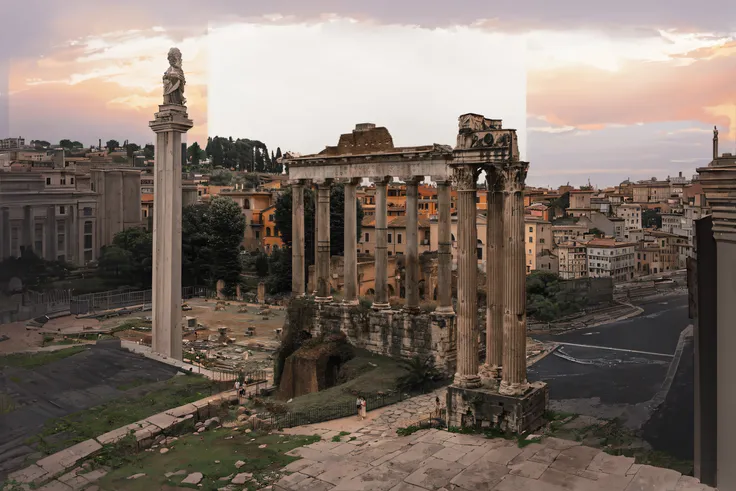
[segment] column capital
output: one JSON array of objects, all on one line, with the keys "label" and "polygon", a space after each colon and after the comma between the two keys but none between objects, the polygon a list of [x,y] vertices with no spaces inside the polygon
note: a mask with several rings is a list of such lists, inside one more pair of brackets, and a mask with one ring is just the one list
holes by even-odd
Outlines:
[{"label": "column capital", "polygon": [[159,105],[159,112],[155,113],[154,120],[149,122],[149,126],[154,132],[159,133],[169,131],[175,131],[184,133],[193,127],[193,121],[188,118],[186,106],[174,105]]},{"label": "column capital", "polygon": [[344,184],[348,185],[357,186],[362,180],[362,178],[349,178],[345,179],[340,179],[339,181]]},{"label": "column capital", "polygon": [[486,173],[487,192],[504,192],[506,184],[505,178],[506,176],[502,169],[499,166],[493,165],[489,166],[485,169]]},{"label": "column capital", "polygon": [[387,186],[391,181],[392,183],[392,176],[381,176],[377,177],[371,177],[370,180],[377,186]]},{"label": "column capital", "polygon": [[504,192],[508,193],[523,192],[525,185],[525,181],[529,166],[528,162],[515,161],[504,164],[501,170],[501,173],[503,177],[504,185]]},{"label": "column capital", "polygon": [[424,176],[408,176],[406,177],[402,177],[401,180],[405,182],[406,185],[417,185],[420,183],[424,180]]},{"label": "column capital", "polygon": [[334,180],[331,178],[323,178],[319,179],[313,179],[313,183],[319,187],[330,187],[333,183]]},{"label": "column capital", "polygon": [[292,186],[305,186],[309,184],[309,180],[307,179],[293,179],[289,180],[289,185]]},{"label": "column capital", "polygon": [[453,166],[453,179],[457,184],[458,191],[477,191],[477,181],[480,171],[480,169],[474,164],[472,165],[457,165]]}]

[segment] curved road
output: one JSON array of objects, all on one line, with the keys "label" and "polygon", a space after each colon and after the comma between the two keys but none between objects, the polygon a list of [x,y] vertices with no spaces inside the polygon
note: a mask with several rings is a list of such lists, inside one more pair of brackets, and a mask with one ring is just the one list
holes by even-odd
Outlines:
[{"label": "curved road", "polygon": [[652,409],[648,403],[661,389],[676,350],[681,332],[692,322],[688,317],[687,294],[665,298],[642,306],[644,312],[637,317],[605,325],[557,335],[535,336],[540,340],[560,343],[559,348],[553,353],[529,368],[529,380],[544,380],[549,384],[551,407],[556,410],[573,412],[603,418],[623,417],[631,428],[639,428],[650,418]]}]

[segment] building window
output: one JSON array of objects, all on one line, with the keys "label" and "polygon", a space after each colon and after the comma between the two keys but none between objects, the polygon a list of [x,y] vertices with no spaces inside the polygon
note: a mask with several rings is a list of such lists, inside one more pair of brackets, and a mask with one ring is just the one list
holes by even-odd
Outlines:
[{"label": "building window", "polygon": [[260,239],[260,233],[259,231],[255,231],[255,239],[258,240]]},{"label": "building window", "polygon": [[62,185],[66,185],[66,178],[62,177],[60,180],[60,184]]},{"label": "building window", "polygon": [[70,179],[72,186],[75,182],[74,178],[71,178],[71,181]]},{"label": "building window", "polygon": [[84,253],[84,259],[85,263],[92,261],[92,250],[86,250]]},{"label": "building window", "polygon": [[266,234],[266,237],[270,237],[271,235],[271,229],[268,227],[267,226],[265,230]]},{"label": "building window", "polygon": [[529,243],[533,243],[533,237],[531,236],[529,236],[528,241]]},{"label": "building window", "polygon": [[274,214],[270,214],[269,217],[269,221],[274,222],[275,220],[275,216]]},{"label": "building window", "polygon": [[397,234],[397,243],[400,244],[402,243],[402,236],[401,234]]},{"label": "building window", "polygon": [[[84,250],[93,249],[93,223],[90,221],[86,221],[84,224]],[[91,250],[90,252],[90,259],[87,259],[87,252],[85,252],[85,261],[91,260]]]},{"label": "building window", "polygon": [[540,244],[544,244],[545,243],[545,239],[544,238],[540,238]]},{"label": "building window", "polygon": [[392,243],[392,235],[393,234],[389,233],[387,235],[387,241],[389,244]]},{"label": "building window", "polygon": [[92,214],[92,208],[90,207],[84,207],[83,210],[83,215],[86,216],[91,216]]},{"label": "building window", "polygon": [[64,215],[66,211],[66,210],[64,205],[60,205],[62,206],[59,206],[59,213],[60,215]]},{"label": "building window", "polygon": [[532,233],[533,231],[533,227],[530,226],[529,228],[529,232]]},{"label": "building window", "polygon": [[91,185],[91,189],[94,193],[95,189],[95,183],[93,182],[91,182],[90,187]]},{"label": "building window", "polygon": [[18,227],[12,227],[11,230],[11,253],[15,255],[19,254],[18,253],[19,243],[18,245],[19,239],[19,231]]},{"label": "building window", "polygon": [[369,242],[369,233],[365,233],[365,238],[364,242],[367,242],[365,243]]},{"label": "building window", "polygon": [[65,224],[62,222],[57,222],[57,254],[63,254],[65,250],[66,237],[65,234]]},{"label": "building window", "polygon": [[46,185],[51,185],[51,178],[46,178]]},{"label": "building window", "polygon": [[148,217],[148,211],[147,209],[143,209],[143,217],[146,218]]}]

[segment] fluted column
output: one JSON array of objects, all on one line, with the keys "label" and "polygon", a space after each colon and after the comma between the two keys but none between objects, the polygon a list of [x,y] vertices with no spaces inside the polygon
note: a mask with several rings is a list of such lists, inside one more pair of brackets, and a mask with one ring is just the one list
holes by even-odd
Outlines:
[{"label": "fluted column", "polygon": [[487,296],[486,319],[486,348],[485,371],[494,378],[500,378],[503,359],[503,267],[504,263],[503,248],[504,229],[503,231],[504,187],[503,175],[495,166],[487,169],[487,223],[486,246],[486,282]]},{"label": "fluted column", "polygon": [[56,247],[57,249],[57,241],[56,236],[57,232],[56,215],[56,206],[52,205],[47,206],[45,228],[44,226],[45,234],[44,244],[45,244],[43,255],[47,260],[52,261],[56,260],[57,256]]},{"label": "fluted column", "polygon": [[503,301],[504,305],[502,379],[499,391],[506,395],[522,395],[528,386],[526,364],[526,294],[525,283],[526,277],[524,241],[524,215],[523,192],[528,165],[526,162],[511,162],[504,165],[503,169],[505,185],[504,192],[504,239],[503,254],[504,260],[503,285]]},{"label": "fluted column", "polygon": [[451,233],[451,215],[450,211],[451,193],[451,182],[444,180],[437,180],[438,194],[438,297],[438,306],[436,310],[437,313],[454,314],[452,302],[452,266]]},{"label": "fluted column", "polygon": [[475,166],[467,165],[461,165],[454,168],[454,172],[458,187],[458,288],[457,353],[457,367],[453,384],[460,387],[472,388],[480,386],[480,378],[478,374],[477,296],[477,241],[476,218],[476,182],[477,176]]},{"label": "fluted column", "polygon": [[316,269],[315,267],[317,289],[316,300],[319,301],[328,302],[332,300],[330,278],[330,203],[331,179],[326,179],[318,183],[317,200],[317,214]]},{"label": "fluted column", "polygon": [[380,178],[375,180],[376,190],[375,221],[376,244],[375,249],[375,296],[373,308],[377,310],[388,309],[390,306],[388,302],[388,280],[387,265],[388,261],[387,250],[387,185],[391,178]]},{"label": "fluted column", "polygon": [[[33,209],[30,205],[24,205],[24,214],[21,239],[21,245],[24,246],[28,250],[33,250],[35,241],[35,221]],[[39,257],[43,257],[43,249],[38,251],[34,251]]]},{"label": "fluted column", "polygon": [[292,295],[297,298],[305,295],[305,245],[304,210],[304,183],[301,179],[291,183],[292,201],[292,240],[291,244],[292,254]]},{"label": "fluted column", "polygon": [[424,178],[414,177],[405,179],[406,187],[406,243],[405,247],[406,267],[406,299],[405,310],[409,312],[417,312],[419,309],[419,270],[418,247],[418,183]]},{"label": "fluted column", "polygon": [[345,185],[344,202],[344,279],[345,302],[351,304],[358,304],[358,299],[357,249],[357,220],[356,187],[361,179],[352,179]]}]

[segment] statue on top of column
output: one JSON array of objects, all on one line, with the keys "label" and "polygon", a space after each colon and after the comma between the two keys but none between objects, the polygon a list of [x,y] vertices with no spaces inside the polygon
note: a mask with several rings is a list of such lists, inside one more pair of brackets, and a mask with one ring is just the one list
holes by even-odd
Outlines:
[{"label": "statue on top of column", "polygon": [[184,97],[184,89],[186,82],[184,73],[182,69],[182,55],[178,48],[174,47],[169,50],[168,59],[170,65],[163,76],[164,100],[164,104],[185,105],[187,100]]},{"label": "statue on top of column", "polygon": [[718,139],[718,131],[717,126],[714,126],[713,135],[714,135],[714,139]]}]

